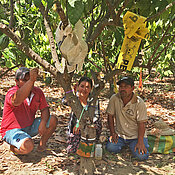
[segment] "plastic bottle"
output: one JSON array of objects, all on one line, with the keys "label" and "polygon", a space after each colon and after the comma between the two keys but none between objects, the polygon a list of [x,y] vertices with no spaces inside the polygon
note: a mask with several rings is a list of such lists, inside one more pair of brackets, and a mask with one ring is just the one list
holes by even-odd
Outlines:
[{"label": "plastic bottle", "polygon": [[102,144],[96,144],[95,153],[95,159],[101,160],[102,158]]}]

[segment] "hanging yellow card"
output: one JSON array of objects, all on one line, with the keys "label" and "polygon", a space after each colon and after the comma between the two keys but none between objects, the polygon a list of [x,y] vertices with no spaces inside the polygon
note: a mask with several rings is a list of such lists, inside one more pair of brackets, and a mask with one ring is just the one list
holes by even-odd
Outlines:
[{"label": "hanging yellow card", "polygon": [[120,53],[118,58],[117,67],[119,69],[127,70],[131,70],[132,67],[137,53],[141,42],[141,39],[147,39],[148,37],[148,30],[146,27],[146,21],[145,23],[146,18],[135,14],[131,12],[128,11],[123,18],[123,23],[125,31],[125,36]]}]

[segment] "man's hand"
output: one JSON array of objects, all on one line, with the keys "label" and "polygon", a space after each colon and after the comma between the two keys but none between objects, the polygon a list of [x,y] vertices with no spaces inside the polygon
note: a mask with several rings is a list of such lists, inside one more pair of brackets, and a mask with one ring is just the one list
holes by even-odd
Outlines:
[{"label": "man's hand", "polygon": [[113,143],[117,143],[118,141],[118,137],[119,139],[118,134],[116,134],[114,127],[114,115],[108,114],[108,125],[110,129],[111,137],[110,135],[109,141]]},{"label": "man's hand", "polygon": [[139,154],[142,153],[142,154],[147,153],[147,150],[144,144],[143,138],[144,140],[145,126],[145,122],[143,121],[144,122],[139,122],[138,125],[138,142],[135,147],[135,153],[138,148],[138,152]]},{"label": "man's hand", "polygon": [[117,134],[114,132],[113,132],[110,137],[109,140],[109,141],[113,143],[117,143],[118,141],[118,137],[119,139],[118,135],[119,134]]},{"label": "man's hand", "polygon": [[30,80],[34,82],[37,80],[39,70],[37,69],[39,68],[32,68],[34,69],[30,70]]},{"label": "man's hand", "polygon": [[41,120],[38,130],[38,131],[40,135],[41,136],[45,135],[43,134],[46,133],[47,128],[46,127],[46,122],[42,120]]},{"label": "man's hand", "polygon": [[138,148],[138,153],[140,154],[141,152],[143,156],[144,152],[146,155],[147,151],[147,150],[143,142],[141,143],[138,142],[135,147],[135,153]]},{"label": "man's hand", "polygon": [[73,134],[79,134],[80,126],[77,128],[75,125],[73,129]]},{"label": "man's hand", "polygon": [[76,94],[78,86],[78,81],[77,83],[73,85],[73,89]]}]

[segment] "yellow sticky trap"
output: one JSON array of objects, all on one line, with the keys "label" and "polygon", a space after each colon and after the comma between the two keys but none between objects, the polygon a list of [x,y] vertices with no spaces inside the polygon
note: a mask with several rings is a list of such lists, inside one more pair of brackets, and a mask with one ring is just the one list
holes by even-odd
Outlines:
[{"label": "yellow sticky trap", "polygon": [[146,23],[143,23],[137,30],[134,34],[134,36],[142,39],[148,39],[149,37],[149,31],[147,27],[146,29]]},{"label": "yellow sticky trap", "polygon": [[117,68],[120,69],[127,70],[131,70],[132,67],[141,42],[141,39],[147,39],[148,37],[148,30],[146,27],[146,21],[145,23],[146,18],[135,14],[131,12],[128,11],[123,18],[123,23],[125,31],[125,36],[120,53],[117,64]]},{"label": "yellow sticky trap", "polygon": [[128,11],[124,16],[123,19],[123,23],[125,31],[125,36],[126,34],[129,38],[133,36],[134,34],[143,23],[144,25],[144,23],[146,19],[145,17],[140,16]]},{"label": "yellow sticky trap", "polygon": [[127,70],[131,70],[133,63],[139,47],[141,41],[142,40],[137,37],[133,37],[129,38],[126,36],[125,36],[122,46],[118,60],[117,64],[117,68],[120,69]]}]

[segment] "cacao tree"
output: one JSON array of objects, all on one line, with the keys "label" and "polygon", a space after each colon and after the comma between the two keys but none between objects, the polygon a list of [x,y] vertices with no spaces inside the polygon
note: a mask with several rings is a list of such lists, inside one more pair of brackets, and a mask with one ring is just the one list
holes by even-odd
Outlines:
[{"label": "cacao tree", "polygon": [[[2,0],[0,3],[0,38],[1,66],[6,66],[10,68],[20,65],[24,65],[29,67],[40,66],[46,71],[56,78],[56,83],[62,87],[65,92],[70,91],[73,77],[78,72],[74,71],[69,74],[66,68],[62,74],[59,70],[61,63],[62,55],[55,41],[55,32],[58,25],[62,20],[64,29],[69,23],[73,28],[80,19],[83,23],[85,28],[84,39],[88,46],[88,52],[81,73],[93,77],[95,86],[92,93],[93,98],[92,105],[94,105],[101,91],[104,87],[105,83],[110,81],[113,77],[123,71],[116,69],[116,65],[124,37],[123,17],[127,11],[146,17],[147,26],[150,32],[150,36],[148,40],[142,40],[138,52],[134,66],[142,67],[151,71],[152,67],[159,67],[160,64],[166,63],[165,70],[169,65],[174,66],[173,60],[174,50],[174,22],[175,2],[172,0],[123,0],[40,0]],[[72,109],[76,116],[80,116],[81,112],[83,108],[75,95],[71,92],[66,94],[67,98]],[[81,157],[81,174],[93,174],[93,158],[85,158]],[[94,114],[94,109],[90,108],[84,114],[84,116],[89,116],[91,121]],[[81,131],[86,124],[86,120],[81,120]],[[91,134],[87,137],[91,138]]]}]

